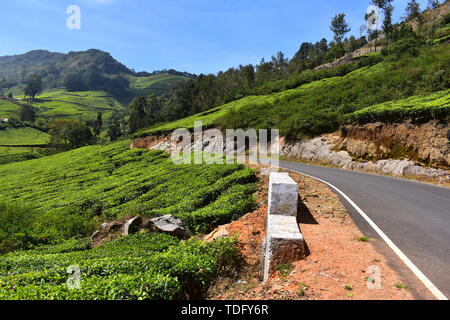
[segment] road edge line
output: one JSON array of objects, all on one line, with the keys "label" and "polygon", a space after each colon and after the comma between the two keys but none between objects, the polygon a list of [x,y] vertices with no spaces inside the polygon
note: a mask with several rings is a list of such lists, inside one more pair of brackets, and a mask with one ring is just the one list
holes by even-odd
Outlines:
[{"label": "road edge line", "polygon": [[354,207],[354,208],[378,234],[394,252],[402,261],[426,287],[438,300],[449,300],[431,281],[393,242],[375,223],[353,200],[342,191],[338,188],[332,184],[322,179],[291,169],[282,168],[282,169],[294,172],[303,175],[321,182],[327,185],[332,188],[340,194],[348,203]]}]

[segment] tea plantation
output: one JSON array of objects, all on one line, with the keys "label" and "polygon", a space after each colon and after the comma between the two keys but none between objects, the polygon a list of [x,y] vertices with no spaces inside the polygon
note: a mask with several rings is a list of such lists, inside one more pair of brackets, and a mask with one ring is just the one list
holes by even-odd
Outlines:
[{"label": "tea plantation", "polygon": [[[373,58],[376,63],[369,62],[360,64],[361,67],[354,70],[354,64],[347,65],[350,72],[341,71],[342,74],[309,82],[305,79],[299,87],[270,94],[246,97],[193,116],[170,123],[160,124],[138,132],[135,137],[160,134],[181,127],[192,128],[195,121],[203,121],[203,126],[216,126],[220,128],[252,128],[256,129],[271,128],[278,128],[283,136],[293,139],[301,139],[335,131],[352,114],[359,110],[391,101],[396,101],[419,95],[430,94],[448,89],[450,85],[450,52],[448,43],[419,46],[412,54],[404,53],[411,44],[406,39],[402,43],[397,43],[383,51],[383,54]],[[423,118],[438,120],[445,119],[449,114],[444,100],[435,100],[436,103],[444,102],[439,111],[435,112],[439,106],[420,108],[427,115]],[[397,112],[388,120],[395,120],[401,113]],[[309,72],[322,74],[321,70]],[[306,79],[315,79],[313,75]]]},{"label": "tea plantation", "polygon": [[[149,233],[131,236],[123,238],[94,249],[90,249],[86,240],[71,240],[56,246],[51,246],[5,255],[0,261],[0,300],[14,299],[37,300],[49,299],[68,300],[109,300],[178,299],[187,299],[200,298],[208,288],[212,280],[219,275],[231,270],[237,266],[239,258],[232,240],[223,240],[208,244],[193,240],[182,243],[177,239],[166,235]],[[71,265],[77,267],[81,270],[80,289],[70,290],[66,283],[69,277],[68,269]]]},{"label": "tea plantation", "polygon": [[414,122],[426,122],[430,120],[440,120],[444,121],[450,116],[450,90],[446,90],[435,93],[415,96],[406,99],[379,104],[374,106],[357,111],[349,115],[348,119],[352,122],[358,124],[364,124],[378,121],[387,123],[393,121],[411,120]]},{"label": "tea plantation", "polygon": [[[0,264],[0,299],[154,299],[191,298],[201,296],[218,273],[237,263],[236,247],[229,242],[206,244],[196,241],[181,242],[171,237],[159,234],[141,234],[121,239],[95,249],[89,249],[87,240],[67,240],[87,238],[102,222],[129,215],[153,217],[171,214],[181,219],[192,235],[206,233],[251,211],[255,206],[254,196],[256,177],[253,171],[237,164],[227,165],[179,165],[172,162],[169,156],[159,151],[129,150],[129,140],[106,146],[92,146],[24,162],[0,165],[0,253],[12,252],[1,257]],[[66,284],[68,276],[66,268],[72,265],[79,265],[82,272],[82,290],[68,290]],[[10,252],[23,249],[27,251]]]}]

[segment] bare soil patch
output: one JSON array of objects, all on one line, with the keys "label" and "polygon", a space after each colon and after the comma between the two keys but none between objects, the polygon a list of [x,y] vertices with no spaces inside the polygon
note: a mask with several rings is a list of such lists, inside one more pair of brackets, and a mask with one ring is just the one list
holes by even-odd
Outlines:
[{"label": "bare soil patch", "polygon": [[[237,235],[240,248],[246,263],[241,273],[233,279],[227,278],[219,279],[210,290],[208,299],[253,300],[267,299],[272,300],[410,300],[416,298],[407,285],[407,281],[388,265],[387,259],[381,254],[377,252],[370,239],[365,238],[353,221],[337,196],[324,185],[312,179],[296,174],[289,173],[299,185],[299,192],[302,200],[299,204],[299,225],[306,241],[309,253],[306,259],[289,265],[280,267],[280,271],[272,277],[268,283],[262,283],[262,246],[265,236],[267,209],[268,176],[262,176],[260,188],[257,195],[260,205],[259,209],[226,226],[231,235]],[[375,290],[367,288],[367,281],[372,275],[367,269],[372,266],[377,266],[381,271],[381,289]]]}]

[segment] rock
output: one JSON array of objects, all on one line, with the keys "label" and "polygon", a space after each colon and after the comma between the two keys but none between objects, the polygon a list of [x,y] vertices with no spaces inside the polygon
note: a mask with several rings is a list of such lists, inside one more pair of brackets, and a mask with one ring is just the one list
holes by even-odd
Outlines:
[{"label": "rock", "polygon": [[162,232],[181,239],[188,239],[190,236],[188,232],[184,228],[182,225],[182,221],[178,219],[171,215],[166,215],[161,217],[155,218],[150,220],[153,225],[152,227],[153,231]]},{"label": "rock", "polygon": [[107,223],[102,223],[100,230],[96,231],[91,237],[92,246],[95,247],[99,246],[107,242],[112,241],[119,238],[123,235],[123,231],[124,225],[126,221],[124,220],[120,220]]},{"label": "rock", "polygon": [[203,241],[208,242],[212,242],[219,239],[228,238],[230,237],[230,235],[226,227],[227,226],[221,226],[208,235],[204,237]]},{"label": "rock", "polygon": [[137,233],[140,229],[143,223],[143,219],[140,217],[136,217],[129,220],[124,224],[123,229],[123,234],[125,235],[129,235]]},{"label": "rock", "polygon": [[[424,167],[412,160],[405,159],[401,160],[388,159],[375,161],[355,161],[347,150],[351,151],[354,156],[381,158],[391,153],[391,145],[387,146],[387,141],[396,141],[394,137],[406,137],[402,146],[406,149],[416,150],[420,159],[430,159],[431,163],[450,164],[450,153],[446,150],[442,139],[444,135],[441,127],[431,123],[414,128],[405,124],[393,125],[371,124],[361,127],[345,127],[342,131],[343,138],[333,134],[298,142],[288,142],[282,141],[281,155],[290,158],[304,159],[329,164],[346,169],[360,171],[372,171],[400,176],[409,175],[413,176],[437,178],[442,182],[450,182],[450,171],[442,169]],[[427,147],[427,143],[435,147]],[[400,146],[400,142],[395,142]],[[442,146],[437,149],[437,145]]]},{"label": "rock", "polygon": [[95,232],[94,232],[92,236],[91,237],[91,242],[94,244],[98,243],[100,239],[101,233],[101,231],[99,230]]}]

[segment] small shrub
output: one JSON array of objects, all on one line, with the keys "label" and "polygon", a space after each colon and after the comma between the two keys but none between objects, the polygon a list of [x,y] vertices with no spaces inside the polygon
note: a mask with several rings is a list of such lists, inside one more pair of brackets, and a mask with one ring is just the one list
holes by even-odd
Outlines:
[{"label": "small shrub", "polygon": [[292,272],[294,268],[295,267],[291,264],[280,264],[276,266],[276,271],[278,271],[280,273],[281,277],[285,278],[289,276]]}]

